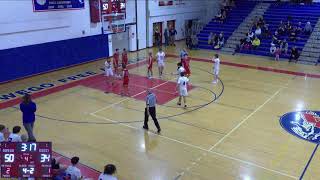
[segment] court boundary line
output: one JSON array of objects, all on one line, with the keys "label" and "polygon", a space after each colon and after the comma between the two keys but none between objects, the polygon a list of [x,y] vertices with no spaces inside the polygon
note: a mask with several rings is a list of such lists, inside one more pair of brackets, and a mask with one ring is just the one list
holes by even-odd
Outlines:
[{"label": "court boundary line", "polygon": [[[217,155],[218,156],[223,157],[227,159],[232,160],[239,162],[266,170],[267,171],[282,175],[293,179],[297,179],[297,177],[290,175],[280,171],[275,170],[259,165],[252,162],[247,161],[234,157],[224,154],[218,152],[210,151],[207,149],[202,148],[199,146],[198,146],[188,143],[172,138],[159,134],[155,133],[151,131],[147,131],[148,134],[155,135],[173,142],[197,149],[208,153]],[[119,122],[96,114],[91,114],[93,113],[89,114],[97,118],[102,119],[106,121],[113,122],[115,122],[113,123]],[[116,124],[118,125],[126,127],[137,130],[138,131],[141,129],[127,124]],[[143,130],[142,127],[141,130]]]},{"label": "court boundary line", "polygon": [[[272,95],[262,104],[259,106],[245,118],[236,126],[232,129],[223,137],[208,150],[210,151],[212,150],[220,144],[235,131],[251,117],[262,108],[268,103],[284,89],[282,86],[280,89],[279,89]],[[288,85],[288,84],[289,83],[285,84]]]},{"label": "court boundary line", "polygon": [[[263,71],[267,72],[271,72],[275,73],[291,75],[296,76],[314,78],[320,78],[320,74],[308,73],[301,72],[295,71],[286,70],[282,69],[278,69],[270,67],[260,66],[251,65],[247,64],[237,63],[226,61],[221,61],[221,64],[224,65],[241,68],[251,69]],[[192,57],[190,55],[191,60],[202,62],[212,63],[212,61],[211,59]],[[175,57],[175,58],[179,57],[179,56],[172,54],[167,54],[168,57]]]},{"label": "court boundary line", "polygon": [[316,153],[319,146],[319,144],[317,144],[314,149],[305,167],[302,173],[299,178],[299,180],[302,180],[311,162],[312,161],[315,154]]}]

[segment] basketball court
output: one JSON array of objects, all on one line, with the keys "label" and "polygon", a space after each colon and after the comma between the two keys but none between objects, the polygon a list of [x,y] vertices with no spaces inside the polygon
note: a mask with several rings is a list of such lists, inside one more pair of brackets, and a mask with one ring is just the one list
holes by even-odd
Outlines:
[{"label": "basketball court", "polygon": [[[316,179],[319,175],[320,155],[316,152],[318,145],[300,139],[288,133],[281,127],[279,120],[282,115],[288,112],[308,109],[316,111],[319,105],[320,73],[317,67],[284,62],[276,62],[252,56],[239,56],[221,55],[222,62],[220,80],[216,85],[212,84],[212,62],[213,52],[199,50],[190,52],[191,59],[191,85],[188,100],[188,109],[177,107],[176,76],[170,74],[176,71],[176,64],[179,60],[178,53],[182,46],[180,42],[177,47],[164,49],[168,56],[166,62],[165,76],[162,80],[156,77],[150,80],[146,78],[146,68],[145,57],[150,50],[156,53],[157,49],[147,49],[129,54],[130,63],[129,67],[130,77],[129,90],[130,96],[120,96],[122,85],[120,80],[112,87],[108,87],[102,70],[105,59],[90,63],[0,85],[0,92],[2,96],[0,116],[9,128],[21,123],[21,115],[17,107],[21,90],[32,92],[38,107],[35,134],[39,141],[52,140],[54,151],[66,157],[79,156],[82,164],[101,172],[105,164],[112,163],[118,167],[117,175],[119,179],[156,180],[170,180],[179,179],[188,180],[237,179],[252,180],[299,179],[303,174],[303,179]],[[146,88],[151,88],[158,98],[157,114],[162,128],[161,134],[156,134],[156,129],[151,121],[149,125],[150,131],[142,130],[145,102]],[[155,65],[154,76],[158,73]]]}]

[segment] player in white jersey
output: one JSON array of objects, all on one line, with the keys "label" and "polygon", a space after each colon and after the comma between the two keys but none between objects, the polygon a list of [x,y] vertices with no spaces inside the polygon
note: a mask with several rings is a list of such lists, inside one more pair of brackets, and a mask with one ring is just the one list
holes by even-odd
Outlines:
[{"label": "player in white jersey", "polygon": [[[114,75],[113,70],[113,66],[111,60],[112,59],[107,59],[107,61],[105,63],[105,75],[107,78],[107,82],[110,87],[110,84],[112,88],[113,85],[113,77]],[[106,93],[108,93],[107,90]]]},{"label": "player in white jersey", "polygon": [[159,52],[157,54],[157,59],[158,65],[159,75],[160,79],[162,77],[165,63],[164,64],[165,58],[165,54],[162,50],[162,48],[159,48]]},{"label": "player in white jersey", "polygon": [[212,83],[215,84],[218,82],[219,74],[220,66],[220,62],[219,55],[217,54],[215,54],[215,56],[213,60],[212,60],[214,64],[213,69],[214,79]]},{"label": "player in white jersey", "polygon": [[22,142],[21,136],[19,135],[21,128],[20,126],[15,126],[14,128],[13,126],[12,134],[11,132],[8,138],[8,142]]},{"label": "player in white jersey", "polygon": [[177,87],[179,90],[179,100],[177,104],[178,105],[180,106],[181,104],[181,100],[183,96],[184,105],[185,109],[187,107],[186,102],[186,96],[188,96],[188,93],[187,86],[189,82],[189,80],[186,76],[185,78],[185,75],[183,71],[180,75],[180,76],[177,83]]},{"label": "player in white jersey", "polygon": [[113,69],[112,71],[113,67],[112,66],[111,59],[107,59],[107,61],[105,63],[105,76],[109,77],[110,76],[114,76]]},{"label": "player in white jersey", "polygon": [[172,75],[177,75],[177,80],[178,80],[182,72],[185,73],[185,68],[183,67],[181,62],[177,63],[177,72],[176,73],[172,73]]}]

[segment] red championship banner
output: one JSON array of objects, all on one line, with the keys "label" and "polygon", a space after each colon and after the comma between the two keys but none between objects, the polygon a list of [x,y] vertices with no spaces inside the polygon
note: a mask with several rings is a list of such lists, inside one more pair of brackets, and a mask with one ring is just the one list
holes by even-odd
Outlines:
[{"label": "red championship banner", "polygon": [[90,2],[90,13],[91,23],[97,23],[101,21],[100,14],[99,0],[92,0],[88,1]]}]

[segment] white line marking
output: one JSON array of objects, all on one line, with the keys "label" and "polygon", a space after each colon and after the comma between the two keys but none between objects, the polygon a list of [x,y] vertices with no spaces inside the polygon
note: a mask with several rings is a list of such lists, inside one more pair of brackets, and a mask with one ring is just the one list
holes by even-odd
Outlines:
[{"label": "white line marking", "polygon": [[[90,113],[91,115],[107,109],[113,106],[121,103],[137,96],[142,94],[146,92],[146,90],[142,91],[141,92],[134,95],[126,98],[122,100],[115,103],[109,105],[97,110],[97,111]],[[170,82],[173,82],[171,81],[175,79],[170,79],[172,80],[166,81],[151,88],[149,89],[154,89],[158,87],[166,84]]]},{"label": "white line marking", "polygon": [[231,130],[223,137],[216,143],[210,148],[209,147],[209,151],[213,150],[216,147],[228,137],[244,123],[252,116],[258,111],[262,108],[269,102],[277,95],[281,92],[280,91],[284,89],[284,87],[282,87],[279,89],[270,97],[262,104],[251,113],[236,126]]},{"label": "white line marking", "polygon": [[[297,179],[297,177],[291,175],[275,170],[271,169],[258,165],[254,163],[239,159],[231,156],[216,152],[210,151],[208,150],[192,144],[184,142],[171,138],[158,134],[148,131],[148,134],[156,135],[160,137],[171,141],[174,142],[196,149],[209,153],[217,155],[224,158],[229,159],[243,163],[249,165],[263,169],[271,172],[285,176],[293,179]],[[89,114],[97,118],[102,119],[106,121],[117,123],[119,121],[115,121],[108,118],[106,118],[102,116],[90,113],[92,114]],[[135,127],[127,124],[118,124],[118,125],[127,127],[133,129],[138,130],[139,132],[140,128]],[[179,174],[175,179],[178,179],[186,173],[184,172],[183,172]],[[142,130],[142,128],[140,129]]]}]

